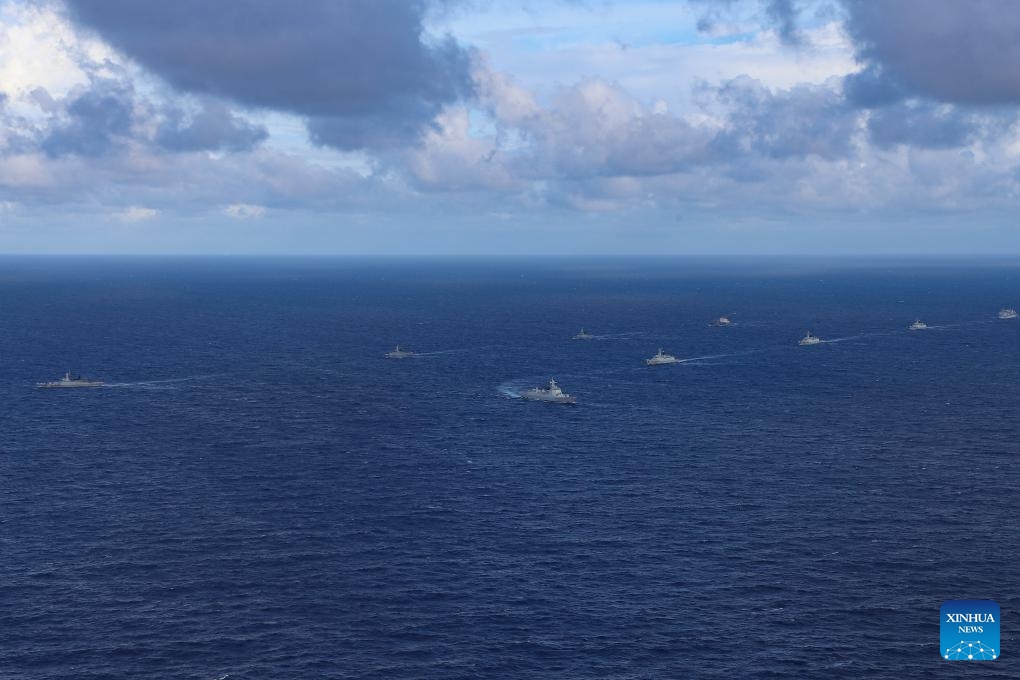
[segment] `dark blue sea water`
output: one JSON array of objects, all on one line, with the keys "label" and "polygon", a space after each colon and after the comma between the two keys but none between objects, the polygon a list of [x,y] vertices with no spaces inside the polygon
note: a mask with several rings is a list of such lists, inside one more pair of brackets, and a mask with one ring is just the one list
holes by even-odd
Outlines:
[{"label": "dark blue sea water", "polygon": [[[1020,305],[1020,261],[916,260],[319,260],[14,258],[0,260],[0,673],[4,680],[48,678],[283,679],[1019,677],[1020,323],[994,319],[1002,304]],[[946,662],[939,658],[939,607],[947,599],[996,599],[1002,608],[1001,660],[981,663]],[[580,402],[572,407],[521,401],[512,393],[554,377]],[[110,383],[95,390],[36,390],[33,385],[71,368]],[[690,362],[656,368],[642,364],[659,346]],[[382,358],[397,341],[420,353],[402,362]],[[809,328],[833,342],[803,349],[795,343]],[[725,312],[737,325],[713,329],[707,322]],[[904,330],[918,316],[933,327],[924,333]],[[599,339],[570,341],[582,325]]]}]

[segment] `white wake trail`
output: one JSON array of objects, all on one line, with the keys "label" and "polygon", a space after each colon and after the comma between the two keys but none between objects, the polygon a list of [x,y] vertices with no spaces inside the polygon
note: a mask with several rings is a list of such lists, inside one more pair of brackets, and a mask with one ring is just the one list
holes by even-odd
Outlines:
[{"label": "white wake trail", "polygon": [[105,383],[102,387],[115,388],[143,387],[203,380],[222,376],[226,373],[217,373],[215,374],[209,374],[179,378],[143,381]]}]

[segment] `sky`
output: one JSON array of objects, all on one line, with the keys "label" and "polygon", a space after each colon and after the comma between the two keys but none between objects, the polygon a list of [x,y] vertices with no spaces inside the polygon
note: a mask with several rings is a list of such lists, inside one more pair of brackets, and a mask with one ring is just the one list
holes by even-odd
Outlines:
[{"label": "sky", "polygon": [[493,255],[1020,254],[1020,3],[1010,0],[461,0],[176,0],[0,0],[0,253]]}]

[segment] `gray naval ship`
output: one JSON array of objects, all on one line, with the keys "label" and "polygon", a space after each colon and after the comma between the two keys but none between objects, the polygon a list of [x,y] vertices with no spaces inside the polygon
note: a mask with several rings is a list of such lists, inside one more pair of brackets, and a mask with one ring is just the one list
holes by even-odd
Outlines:
[{"label": "gray naval ship", "polygon": [[808,346],[820,344],[822,341],[819,337],[815,336],[809,330],[806,334],[798,343],[801,346]]},{"label": "gray naval ship", "polygon": [[579,333],[575,334],[572,339],[577,340],[590,340],[594,338],[594,336],[586,332],[584,328],[581,328]]},{"label": "gray naval ship", "polygon": [[532,388],[520,392],[520,396],[524,399],[528,400],[541,401],[566,404],[576,404],[576,398],[563,392],[554,379],[550,379],[548,388]]},{"label": "gray naval ship", "polygon": [[402,359],[410,357],[414,355],[414,352],[406,350],[402,350],[399,344],[394,348],[395,349],[385,354],[385,358],[398,359]]},{"label": "gray naval ship", "polygon": [[998,318],[1001,320],[1014,319],[1018,317],[1018,314],[1016,310],[1008,306],[1004,306],[998,313]]},{"label": "gray naval ship", "polygon": [[104,385],[102,381],[87,379],[79,375],[73,377],[69,370],[61,379],[54,381],[38,383],[35,385],[40,388],[83,388],[100,387]]},{"label": "gray naval ship", "polygon": [[678,363],[679,361],[675,356],[663,352],[662,348],[659,348],[657,354],[644,362],[649,366],[664,365]]}]

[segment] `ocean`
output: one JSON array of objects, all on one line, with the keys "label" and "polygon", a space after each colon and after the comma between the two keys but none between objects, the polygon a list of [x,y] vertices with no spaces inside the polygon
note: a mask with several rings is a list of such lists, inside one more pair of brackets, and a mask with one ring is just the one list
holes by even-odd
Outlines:
[{"label": "ocean", "polygon": [[[485,259],[8,257],[0,259],[0,673],[4,680],[132,678],[218,680],[357,679],[806,678],[1020,677],[1020,539],[1016,534],[1020,480],[1020,320],[998,321],[999,307],[1020,304],[1020,260],[803,258]],[[1001,659],[974,664],[940,659],[939,607],[949,599],[994,599],[1002,608]],[[579,401],[572,406],[524,401],[515,395],[552,378]],[[58,378],[69,369],[107,382],[96,389],[40,390],[34,383]],[[683,360],[674,366],[644,366],[659,347]],[[383,358],[398,343],[417,354],[401,361]],[[809,348],[796,345],[808,329],[827,341]],[[727,329],[708,325],[723,313],[735,322]],[[930,325],[926,332],[905,330],[918,317]],[[596,338],[571,341],[582,326]]]}]

